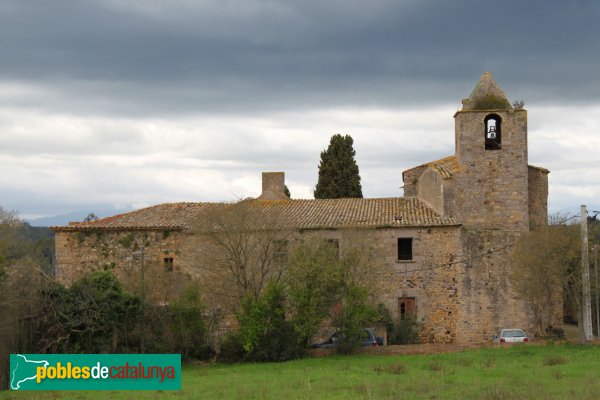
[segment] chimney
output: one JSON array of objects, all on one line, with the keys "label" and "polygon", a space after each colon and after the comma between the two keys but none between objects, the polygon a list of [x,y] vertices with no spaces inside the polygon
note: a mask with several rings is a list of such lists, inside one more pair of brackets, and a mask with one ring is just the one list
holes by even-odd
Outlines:
[{"label": "chimney", "polygon": [[285,176],[284,172],[262,172],[262,195],[257,199],[262,200],[290,200],[285,194]]}]

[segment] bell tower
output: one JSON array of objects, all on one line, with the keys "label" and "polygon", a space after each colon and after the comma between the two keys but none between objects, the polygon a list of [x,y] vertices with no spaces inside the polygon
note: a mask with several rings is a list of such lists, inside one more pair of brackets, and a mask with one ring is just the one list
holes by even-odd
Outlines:
[{"label": "bell tower", "polygon": [[453,205],[453,214],[468,227],[486,229],[527,230],[529,226],[527,137],[527,112],[522,108],[513,108],[502,90],[489,72],[485,72],[482,76],[468,99],[462,100],[463,108],[455,114],[455,154],[462,173],[456,175]]}]

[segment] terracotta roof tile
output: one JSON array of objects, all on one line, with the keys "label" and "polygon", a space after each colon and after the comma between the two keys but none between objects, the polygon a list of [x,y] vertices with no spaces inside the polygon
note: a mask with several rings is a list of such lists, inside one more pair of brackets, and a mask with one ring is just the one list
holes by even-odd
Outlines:
[{"label": "terracotta roof tile", "polygon": [[419,168],[423,168],[430,167],[439,173],[445,179],[451,178],[453,174],[457,173],[461,171],[459,162],[456,156],[448,156],[443,158],[420,165],[407,170],[408,171]]},{"label": "terracotta roof tile", "polygon": [[[357,227],[394,227],[459,225],[457,221],[451,218],[441,216],[416,198],[383,198],[369,199],[350,198],[342,199],[288,200],[273,201],[249,200],[253,210],[258,211],[260,226],[273,226],[276,221],[278,227],[293,229],[331,229]],[[56,231],[73,231],[102,229],[113,230],[190,229],[208,212],[218,207],[231,207],[233,204],[217,203],[166,203],[102,219],[60,227],[51,227]]]}]

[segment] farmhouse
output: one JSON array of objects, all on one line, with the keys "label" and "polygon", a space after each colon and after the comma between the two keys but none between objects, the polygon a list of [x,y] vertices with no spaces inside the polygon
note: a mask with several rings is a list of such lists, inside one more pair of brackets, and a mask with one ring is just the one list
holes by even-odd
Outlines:
[{"label": "farmhouse", "polygon": [[[420,165],[403,172],[404,198],[384,198],[295,200],[285,196],[285,180],[283,172],[263,173],[262,193],[255,199],[243,200],[254,213],[261,216],[262,226],[285,234],[282,252],[309,237],[322,238],[336,244],[341,252],[365,243],[374,249],[372,277],[380,300],[397,317],[415,316],[422,326],[421,340],[428,342],[486,342],[501,327],[533,328],[531,308],[512,290],[509,276],[512,270],[510,259],[511,246],[521,233],[547,221],[548,170],[528,165],[527,146],[527,111],[520,107],[513,107],[490,73],[486,72],[455,116],[455,151],[453,155]],[[208,287],[226,287],[218,276],[207,272],[213,249],[195,227],[211,213],[232,205],[209,203],[173,203],[159,205],[94,221],[53,228],[56,234],[56,276],[59,281],[68,284],[83,274],[96,269],[110,269],[125,279],[138,277],[140,266],[146,274],[178,272],[201,281]],[[556,319],[560,322],[562,309],[561,296],[557,290]],[[166,280],[157,289],[170,290]],[[213,300],[212,307],[218,307],[219,300]]]}]

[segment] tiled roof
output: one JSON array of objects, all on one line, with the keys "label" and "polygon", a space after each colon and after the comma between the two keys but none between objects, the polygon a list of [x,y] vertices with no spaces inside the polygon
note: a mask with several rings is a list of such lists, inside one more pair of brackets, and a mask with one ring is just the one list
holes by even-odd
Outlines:
[{"label": "tiled roof", "polygon": [[[330,229],[358,227],[394,227],[460,225],[452,218],[441,216],[416,198],[385,198],[367,199],[351,198],[345,199],[283,200],[272,201],[246,200],[252,211],[252,219],[256,221],[255,228],[274,227],[296,229]],[[61,227],[51,227],[56,231],[74,231],[99,229],[114,230],[184,229],[192,228],[218,208],[226,210],[236,204],[214,203],[168,203],[89,222],[84,222]]]},{"label": "tiled roof", "polygon": [[408,171],[419,168],[423,168],[430,167],[439,173],[444,179],[451,178],[454,173],[460,172],[460,165],[456,156],[448,156],[443,158],[420,165],[407,170]]}]

